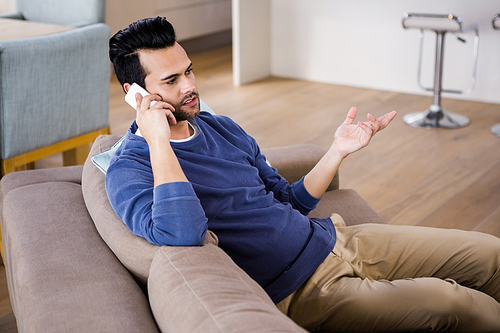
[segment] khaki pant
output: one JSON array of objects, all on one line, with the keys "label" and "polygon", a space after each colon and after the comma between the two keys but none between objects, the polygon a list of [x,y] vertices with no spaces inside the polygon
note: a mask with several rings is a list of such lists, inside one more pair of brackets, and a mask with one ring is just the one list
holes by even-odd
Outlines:
[{"label": "khaki pant", "polygon": [[419,330],[469,332],[500,332],[500,239],[486,234],[453,230],[418,227],[368,224],[346,227],[339,215],[332,215],[337,231],[337,242],[332,252],[303,286],[277,305],[279,309],[309,331],[326,330],[337,332],[395,332]]}]

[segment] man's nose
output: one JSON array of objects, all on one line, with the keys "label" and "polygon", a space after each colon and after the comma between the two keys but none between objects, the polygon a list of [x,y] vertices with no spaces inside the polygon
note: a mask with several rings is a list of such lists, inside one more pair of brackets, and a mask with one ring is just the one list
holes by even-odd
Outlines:
[{"label": "man's nose", "polygon": [[183,77],[182,81],[181,90],[181,94],[186,95],[191,93],[195,91],[196,89],[196,88],[195,84],[185,77]]}]

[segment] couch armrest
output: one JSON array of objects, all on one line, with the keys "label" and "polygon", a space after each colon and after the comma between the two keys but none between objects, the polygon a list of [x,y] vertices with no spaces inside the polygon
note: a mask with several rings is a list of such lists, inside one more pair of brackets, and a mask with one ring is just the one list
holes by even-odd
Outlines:
[{"label": "couch armrest", "polygon": [[344,220],[347,226],[368,223],[386,224],[386,222],[361,196],[355,191],[351,189],[341,189],[339,190],[326,192],[324,196],[315,209],[308,216],[311,218],[324,218],[329,217],[334,213],[339,214]]},{"label": "couch armrest", "polygon": [[[11,302],[20,332],[105,332],[158,332],[157,327],[151,315],[149,305],[143,292],[127,270],[123,267],[98,234],[85,206],[80,185],[74,182],[47,180],[42,169],[15,174],[5,179],[7,183],[14,179],[23,185],[9,190],[3,197],[1,228],[5,252],[7,280]],[[22,177],[46,180],[32,184]],[[66,170],[71,174],[81,168],[71,168]]]},{"label": "couch armrest", "polygon": [[31,184],[45,183],[50,182],[69,182],[79,184],[81,184],[83,165],[76,165],[78,166],[61,167],[30,170],[20,171],[8,174],[2,177],[0,184],[0,196],[3,197],[12,189]]},{"label": "couch armrest", "polygon": [[63,167],[21,171],[8,174],[2,177],[0,183],[0,211],[2,210],[3,198],[13,189],[31,184],[45,183],[57,181],[58,182],[69,182],[79,184],[81,184],[83,166],[79,166]]},{"label": "couch armrest", "polygon": [[154,316],[161,331],[166,332],[277,332],[306,332],[290,319],[280,312],[263,289],[232,261],[224,251],[211,243],[200,247],[162,247],[156,252],[151,266],[148,283],[149,299]]},{"label": "couch armrest", "polygon": [[[316,145],[310,144],[305,144],[299,145],[262,149],[262,152],[266,157],[270,163],[289,183],[293,183],[299,180],[304,176],[312,169],[325,153],[323,149]],[[339,176],[338,172],[327,190],[334,190],[339,188]]]}]

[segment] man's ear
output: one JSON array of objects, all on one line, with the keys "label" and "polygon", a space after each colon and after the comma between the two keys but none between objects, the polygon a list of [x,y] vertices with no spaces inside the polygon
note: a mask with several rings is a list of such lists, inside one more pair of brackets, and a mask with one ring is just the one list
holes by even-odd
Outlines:
[{"label": "man's ear", "polygon": [[131,86],[132,85],[128,83],[124,83],[123,86],[123,87],[126,93],[127,92],[128,92]]}]

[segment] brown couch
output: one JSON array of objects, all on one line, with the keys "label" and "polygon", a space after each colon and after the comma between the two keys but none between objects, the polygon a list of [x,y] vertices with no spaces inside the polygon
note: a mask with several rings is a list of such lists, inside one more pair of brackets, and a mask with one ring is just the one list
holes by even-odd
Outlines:
[{"label": "brown couch", "polygon": [[[157,247],[132,234],[114,213],[107,199],[104,186],[104,175],[91,161],[90,157],[84,166],[34,170],[9,174],[1,180],[1,225],[9,292],[19,332],[284,332],[302,332],[301,328],[279,312],[265,292],[218,247],[216,235],[209,233],[202,247]],[[337,177],[315,211],[310,216],[325,217],[335,212],[343,216],[347,224],[364,223],[386,223],[354,190],[339,189]],[[317,146],[303,145],[262,150],[270,162],[290,182],[297,180],[311,169],[324,152]],[[92,148],[90,156],[106,150],[118,140],[119,136],[107,135],[98,138]]]}]

